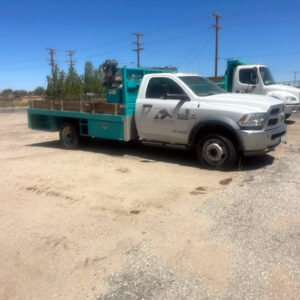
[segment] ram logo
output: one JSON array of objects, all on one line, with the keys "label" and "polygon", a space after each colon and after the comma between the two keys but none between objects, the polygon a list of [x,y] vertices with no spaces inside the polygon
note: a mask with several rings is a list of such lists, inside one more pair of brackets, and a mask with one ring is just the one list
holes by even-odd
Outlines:
[{"label": "ram logo", "polygon": [[158,119],[163,120],[168,118],[172,118],[172,117],[166,109],[161,109],[163,110],[160,110],[157,114],[154,119]]}]

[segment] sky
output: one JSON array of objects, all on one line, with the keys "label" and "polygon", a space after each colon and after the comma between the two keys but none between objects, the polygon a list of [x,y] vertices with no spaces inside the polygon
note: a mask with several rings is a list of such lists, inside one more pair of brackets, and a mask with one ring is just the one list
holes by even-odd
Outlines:
[{"label": "sky", "polygon": [[[141,53],[141,66],[146,67],[173,65],[183,72],[196,72],[204,76],[214,76],[215,31],[212,25],[216,20],[210,15],[215,12],[223,15],[219,22],[222,27],[219,33],[219,75],[223,74],[226,68],[226,59],[235,58],[252,63],[261,63],[269,66],[276,81],[294,80],[294,71],[300,71],[300,2],[292,0],[281,1],[273,0],[248,1],[234,0],[220,1],[180,0],[118,0],[110,1],[88,0],[83,1],[55,0],[47,1],[25,0],[1,0],[0,31],[0,90],[7,88],[32,90],[38,86],[47,86],[46,76],[50,73],[49,56],[46,48],[51,47],[55,49],[55,58],[60,69],[68,70],[66,50],[76,50],[75,56],[77,73],[82,74],[85,62],[90,61],[97,67],[107,59],[116,59],[120,66],[136,67],[136,52],[132,51],[136,47],[132,43],[136,39],[131,33],[136,32],[145,34],[141,39],[144,49]],[[300,78],[300,73],[296,75]]]}]

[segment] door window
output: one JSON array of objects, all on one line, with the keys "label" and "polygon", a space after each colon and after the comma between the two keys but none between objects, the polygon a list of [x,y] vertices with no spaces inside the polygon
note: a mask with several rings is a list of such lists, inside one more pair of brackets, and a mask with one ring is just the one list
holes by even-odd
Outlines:
[{"label": "door window", "polygon": [[239,79],[240,83],[246,84],[250,84],[253,85],[257,84],[257,74],[256,70],[252,69],[241,69],[239,73]]},{"label": "door window", "polygon": [[146,93],[146,98],[159,99],[174,99],[174,97],[171,97],[167,95],[170,94],[185,94],[183,90],[177,83],[172,80],[168,78],[164,78],[154,77],[155,78],[151,78],[148,84],[148,85]]}]

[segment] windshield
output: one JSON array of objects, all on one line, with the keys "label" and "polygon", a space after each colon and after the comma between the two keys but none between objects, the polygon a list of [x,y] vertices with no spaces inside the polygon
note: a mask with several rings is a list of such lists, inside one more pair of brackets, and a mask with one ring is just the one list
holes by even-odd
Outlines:
[{"label": "windshield", "polygon": [[262,79],[264,84],[266,85],[275,84],[275,82],[269,69],[270,68],[265,67],[261,67],[259,68]]},{"label": "windshield", "polygon": [[207,96],[216,94],[225,93],[225,91],[220,87],[218,85],[207,79],[199,76],[180,76],[179,78],[185,83],[188,85],[188,86],[196,95],[201,96]]}]

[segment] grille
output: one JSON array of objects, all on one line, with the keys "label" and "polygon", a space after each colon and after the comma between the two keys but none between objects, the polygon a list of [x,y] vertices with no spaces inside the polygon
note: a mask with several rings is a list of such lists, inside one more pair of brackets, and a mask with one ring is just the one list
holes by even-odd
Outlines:
[{"label": "grille", "polygon": [[265,129],[272,129],[281,126],[284,121],[284,105],[278,105],[276,106],[271,108],[270,112],[265,124]]},{"label": "grille", "polygon": [[275,115],[279,113],[280,111],[280,109],[278,108],[273,109],[271,111],[271,115]]},{"label": "grille", "polygon": [[268,126],[273,126],[277,124],[278,120],[277,118],[273,119],[270,119],[268,122]]}]

